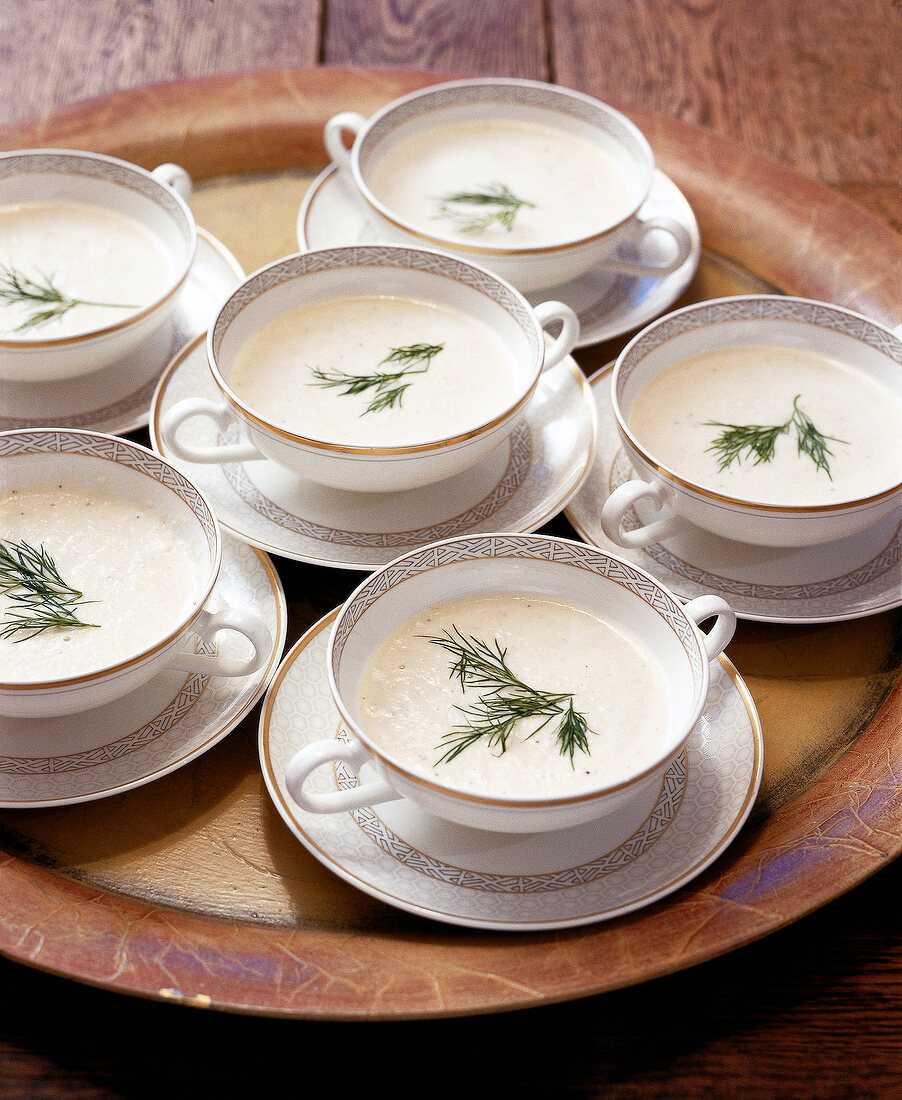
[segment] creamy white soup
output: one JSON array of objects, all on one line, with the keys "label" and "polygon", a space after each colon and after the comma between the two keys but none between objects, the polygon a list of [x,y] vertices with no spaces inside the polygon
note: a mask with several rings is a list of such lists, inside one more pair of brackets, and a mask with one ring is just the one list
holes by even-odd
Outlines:
[{"label": "creamy white soup", "polygon": [[[165,295],[175,276],[174,264],[161,239],[133,217],[89,204],[45,201],[14,204],[0,208],[0,338],[41,340],[72,336],[117,324]],[[43,323],[28,324],[41,311],[60,308],[58,303],[40,301],[31,295],[56,290],[66,302],[78,299],[78,303]],[[21,286],[23,277],[32,283],[23,297],[12,284],[13,280]]]},{"label": "creamy white soup", "polygon": [[[50,556],[63,582],[82,593],[85,602],[73,609],[80,620],[93,626],[53,627],[29,638],[24,630],[0,638],[0,680],[14,683],[75,677],[116,664],[162,640],[187,617],[195,603],[195,594],[203,579],[202,564],[174,523],[154,507],[126,502],[99,485],[96,489],[73,491],[55,485],[0,494],[0,539],[6,549],[24,542]],[[0,632],[10,621],[10,616],[21,610],[10,597],[22,587],[0,593]]]},{"label": "creamy white soup", "polygon": [[[776,504],[810,506],[865,497],[885,491],[902,480],[902,399],[855,368],[807,349],[746,345],[706,351],[678,362],[658,374],[640,392],[629,414],[629,427],[638,442],[659,463],[684,478],[710,490],[741,499]],[[743,447],[738,428],[763,440],[763,429],[775,429],[772,457],[759,457],[760,452]],[[797,408],[817,432],[826,451],[820,463],[805,450],[806,440],[814,438],[802,419],[792,417]],[[722,468],[731,438],[739,449],[732,462]]]},{"label": "creamy white soup", "polygon": [[[624,172],[614,155],[585,137],[548,125],[526,122],[475,119],[467,122],[443,125],[400,139],[380,154],[367,181],[373,194],[391,211],[425,233],[492,247],[541,247],[579,239],[599,233],[631,215],[636,200]],[[523,206],[508,202],[478,205],[448,200],[449,196],[488,191],[501,185]],[[496,215],[513,208],[515,214],[509,224]]]},{"label": "creamy white soup", "polygon": [[[365,668],[358,700],[360,723],[373,742],[403,766],[420,775],[466,791],[494,797],[564,796],[618,781],[649,766],[662,750],[668,723],[668,690],[662,669],[643,641],[589,612],[554,599],[530,595],[494,594],[463,598],[438,605],[405,624],[379,646]],[[465,691],[453,672],[455,654],[428,640],[433,637],[460,636],[502,648],[509,671],[537,693],[572,696],[572,708],[586,719],[588,753],[577,747],[572,759],[558,744],[559,717],[531,736],[543,719],[529,716],[518,720],[503,751],[482,735],[450,759],[440,760],[471,720],[459,709],[476,707],[489,689],[467,681]]]},{"label": "creamy white soup", "polygon": [[487,323],[456,310],[413,299],[392,296],[366,295],[330,299],[290,310],[261,327],[240,350],[227,381],[240,400],[266,420],[303,437],[357,446],[406,446],[464,433],[504,413],[518,397],[513,355]]}]

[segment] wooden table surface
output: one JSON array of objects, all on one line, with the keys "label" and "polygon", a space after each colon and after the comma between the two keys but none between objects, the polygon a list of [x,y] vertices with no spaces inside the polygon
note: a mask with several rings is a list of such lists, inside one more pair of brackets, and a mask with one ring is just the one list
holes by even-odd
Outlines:
[{"label": "wooden table surface", "polygon": [[[304,1089],[313,1070],[322,1089],[391,1089],[402,1095],[459,1093],[536,1096],[677,1097],[887,1097],[900,1095],[902,1006],[899,868],[897,863],[799,923],[701,967],[585,1000],[493,1016],[436,1021],[355,1024],[261,1019],[204,1012],[121,996],[0,960],[0,1096],[8,1098],[224,1095],[269,1095],[289,1065],[288,1088]],[[552,79],[618,105],[640,108],[712,130],[837,189],[902,231],[902,2],[896,0],[472,0],[0,0],[0,126],[82,99],[150,83],[226,72],[318,66],[389,67]]]}]

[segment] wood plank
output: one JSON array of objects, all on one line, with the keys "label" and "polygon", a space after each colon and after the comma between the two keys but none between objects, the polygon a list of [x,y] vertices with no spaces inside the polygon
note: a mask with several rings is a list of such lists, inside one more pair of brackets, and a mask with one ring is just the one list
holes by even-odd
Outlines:
[{"label": "wood plank", "polygon": [[313,66],[319,61],[321,0],[267,0],[257,19],[248,11],[260,5],[239,0],[181,0],[177,3],[150,3],[139,0],[52,0],[42,3],[4,0],[0,4],[0,123],[48,112],[59,105],[109,92],[151,83],[228,71],[246,71],[283,66]]},{"label": "wood plank", "polygon": [[445,0],[376,0],[362,5],[358,0],[329,0],[325,24],[323,62],[334,65],[415,67],[440,72],[487,74],[547,80],[548,76],[542,0],[481,0],[477,3],[449,2]]},{"label": "wood plank", "polygon": [[714,130],[827,183],[842,181],[891,181],[898,189],[902,176],[902,97],[899,93],[899,44],[902,33],[902,6],[895,0],[832,0],[828,3],[787,3],[783,0],[730,0],[726,4],[687,0],[675,4],[651,0],[551,0],[553,79],[610,101],[636,106]]}]

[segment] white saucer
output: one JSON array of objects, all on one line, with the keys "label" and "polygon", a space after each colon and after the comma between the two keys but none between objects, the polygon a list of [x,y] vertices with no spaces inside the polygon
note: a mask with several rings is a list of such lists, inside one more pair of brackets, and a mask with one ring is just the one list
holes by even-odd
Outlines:
[{"label": "white saucer", "polygon": [[[586,378],[572,359],[543,375],[523,420],[510,440],[476,466],[439,484],[401,493],[355,493],[318,486],[265,459],[222,466],[186,462],[166,453],[158,430],[162,414],[183,398],[199,396],[217,400],[218,393],[208,367],[203,338],[184,349],[163,376],[154,399],[150,425],[152,446],[186,473],[206,496],[223,527],[246,542],[287,558],[348,569],[374,569],[416,546],[447,537],[497,530],[525,533],[536,529],[558,512],[581,484],[591,464],[596,432],[594,403]],[[183,423],[183,436],[192,446],[215,443],[219,429],[208,419],[196,418]],[[237,424],[223,435],[237,438]]]},{"label": "white saucer", "polygon": [[[406,799],[348,813],[321,816],[304,811],[289,796],[282,780],[290,757],[307,742],[346,734],[330,696],[325,655],[335,610],[304,635],[286,656],[267,694],[260,725],[259,748],[263,774],[275,806],[293,833],[319,861],[350,884],[400,909],[451,924],[508,931],[558,929],[605,920],[651,904],[686,884],[714,861],[736,836],[754,804],[762,774],[763,740],[758,715],[744,683],[726,657],[713,664],[709,699],[684,751],[674,758],[659,793],[614,818],[548,834],[505,835],[466,828],[433,817]],[[322,769],[307,782],[320,782],[320,788],[355,785],[358,777],[344,769],[331,776]]]},{"label": "white saucer", "polygon": [[122,435],[146,425],[153,393],[162,371],[179,349],[209,326],[224,298],[245,278],[242,268],[226,247],[204,230],[198,229],[196,255],[172,318],[144,345],[126,358],[104,369],[75,379],[43,383],[4,383],[0,390],[0,430],[11,430],[27,427],[69,427]]},{"label": "white saucer", "polygon": [[[136,788],[179,768],[214,746],[244,718],[267,688],[278,666],[287,635],[287,608],[282,586],[271,562],[263,553],[225,536],[221,572],[207,607],[213,611],[223,600],[240,607],[251,607],[263,617],[272,637],[272,649],[263,667],[249,676],[235,679],[165,671],[135,692],[108,705],[68,717],[26,720],[0,717],[0,807],[30,809],[90,801]],[[218,651],[228,653],[230,642],[238,655],[244,643],[224,632]]]},{"label": "white saucer", "polygon": [[681,597],[688,599],[709,592],[725,597],[741,618],[774,623],[819,623],[864,617],[902,605],[902,582],[899,563],[902,558],[902,524],[898,515],[860,534],[820,546],[793,548],[756,547],[721,538],[698,529],[639,550],[625,549],[611,542],[600,528],[601,507],[613,489],[635,476],[622,448],[611,404],[610,392],[613,363],[592,375],[590,383],[598,414],[598,442],[591,473],[566,509],[567,518],[584,541],[615,553],[647,571]]},{"label": "white saucer", "polygon": [[[594,344],[641,327],[665,311],[688,286],[698,267],[701,254],[701,243],[698,225],[689,203],[671,180],[656,169],[650,195],[639,212],[643,218],[667,216],[681,223],[690,235],[691,249],[688,257],[675,272],[660,277],[619,275],[612,279],[601,272],[592,272],[576,280],[526,295],[534,305],[550,299],[563,301],[577,312],[582,327],[578,347]],[[302,250],[372,242],[383,242],[387,239],[370,219],[365,205],[344,175],[332,164],[314,180],[306,193],[298,215],[297,232],[299,245]],[[631,243],[624,243],[613,255],[619,259],[659,263],[667,259],[669,237],[652,233],[640,255]]]}]

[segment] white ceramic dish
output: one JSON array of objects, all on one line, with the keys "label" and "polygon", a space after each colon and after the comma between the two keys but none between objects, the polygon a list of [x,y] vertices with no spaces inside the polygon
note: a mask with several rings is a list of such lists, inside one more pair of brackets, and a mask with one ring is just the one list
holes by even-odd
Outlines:
[{"label": "white ceramic dish", "polygon": [[[184,599],[166,619],[160,619],[159,633],[149,632],[141,637],[141,620],[134,620],[126,639],[119,639],[111,652],[64,675],[36,679],[29,665],[26,679],[0,679],[0,713],[21,718],[54,717],[96,708],[134,691],[166,667],[231,678],[248,676],[263,664],[271,640],[264,623],[252,608],[235,606],[211,611],[208,605],[221,565],[222,541],[220,528],[208,503],[191,482],[152,451],[119,437],[53,428],[0,434],[5,492],[15,492],[59,484],[61,491],[93,493],[100,484],[103,493],[148,511],[155,525],[151,535],[165,529],[169,540],[177,545],[179,557],[190,562],[193,574]],[[224,631],[242,635],[245,645],[241,658],[229,658],[203,651],[187,652],[184,644],[195,633],[211,644]]]},{"label": "white ceramic dish", "polygon": [[[614,415],[627,457],[639,476],[620,487],[603,503],[601,521],[607,537],[622,547],[637,547],[667,540],[696,526],[723,538],[759,546],[784,547],[819,545],[859,533],[893,517],[902,521],[902,455],[897,459],[889,487],[824,503],[793,503],[792,499],[745,499],[708,488],[662,462],[637,439],[630,428],[631,412],[642,389],[670,366],[698,353],[744,345],[801,348],[849,365],[882,390],[888,402],[898,394],[902,377],[902,340],[864,316],[826,303],[780,295],[744,295],[700,302],[675,311],[644,328],[619,354],[611,380]],[[654,518],[626,532],[622,527],[623,515],[638,501],[655,512]]]},{"label": "white ceramic dish", "polygon": [[[323,141],[330,158],[347,174],[385,233],[395,242],[423,245],[464,257],[497,274],[525,292],[561,283],[603,266],[609,274],[662,275],[680,268],[690,252],[690,238],[681,224],[665,217],[646,221],[638,214],[650,191],[655,161],[645,136],[624,115],[596,99],[570,89],[536,81],[501,78],[479,78],[435,85],[401,96],[368,119],[354,112],[343,112],[326,122]],[[374,175],[383,159],[402,141],[425,139],[440,126],[478,123],[550,126],[564,142],[569,136],[588,141],[593,153],[598,149],[616,164],[629,203],[609,221],[609,211],[592,223],[583,225],[575,237],[566,236],[545,244],[512,244],[501,235],[497,242],[475,235],[443,235],[441,222],[431,231],[431,221],[409,220],[406,211],[391,208],[373,191]],[[670,253],[665,261],[650,264],[611,256],[626,239],[638,244],[651,232],[670,236]],[[345,134],[355,135],[350,152],[345,147]],[[475,178],[470,186],[477,187],[493,182]],[[519,181],[501,180],[503,184],[515,183],[514,190],[522,192]]]},{"label": "white ceramic dish", "polygon": [[[360,492],[394,492],[432,484],[472,467],[504,441],[517,425],[542,373],[552,370],[571,352],[578,336],[578,320],[563,303],[547,302],[533,308],[516,290],[483,270],[453,257],[421,249],[362,245],[288,256],[254,273],[225,301],[207,335],[207,353],[210,371],[220,393],[219,402],[191,399],[168,411],[160,423],[160,436],[169,450],[186,461],[213,464],[266,458],[321,485]],[[513,396],[505,407],[464,430],[404,445],[355,445],[337,440],[306,437],[266,418],[236,395],[229,382],[238,357],[246,342],[270,322],[294,308],[347,295],[402,296],[461,312],[485,323],[505,346],[513,374]],[[181,434],[186,423],[201,416],[223,427],[237,418],[246,437],[239,442],[204,448],[192,447]],[[562,329],[548,345],[543,329],[557,321]]]},{"label": "white ceramic dish", "polygon": [[[266,555],[231,538],[224,539],[222,565],[212,598],[212,604],[243,603],[257,608],[273,640],[262,666],[249,676],[228,680],[196,673],[163,672],[137,690],[111,704],[79,715],[42,719],[0,718],[0,807],[38,809],[95,800],[139,787],[182,767],[217,744],[249,713],[275,675],[287,635],[287,607],[279,577]],[[236,641],[223,634],[217,646],[226,654],[239,651]]]},{"label": "white ceramic dish", "polygon": [[[465,473],[441,483],[441,493],[429,488],[379,496],[330,490],[299,478],[269,460],[213,466],[181,462],[168,452],[157,427],[168,409],[187,397],[215,399],[216,391],[208,367],[202,338],[185,348],[164,373],[154,399],[150,428],[153,446],[186,472],[208,497],[223,527],[245,541],[286,558],[349,569],[373,569],[415,546],[446,537],[500,529],[520,531],[535,530],[559,511],[581,484],[591,463],[595,445],[595,409],[587,381],[572,358],[566,368],[543,375],[517,429],[496,452]],[[189,438],[199,446],[211,445],[221,436],[211,422],[193,421]],[[228,441],[238,435],[237,423],[221,434]]]},{"label": "white ceramic dish", "polygon": [[[144,307],[104,326],[69,336],[54,337],[50,325],[25,339],[6,334],[0,341],[0,378],[16,382],[52,381],[87,374],[120,360],[150,338],[171,317],[178,293],[193,262],[196,244],[196,222],[186,202],[191,190],[190,176],[178,165],[164,164],[152,172],[120,159],[96,153],[59,149],[35,149],[0,153],[0,204],[5,206],[23,202],[73,202],[91,205],[134,219],[157,237],[169,258],[170,277],[164,292]],[[30,270],[23,274],[35,278]]]},{"label": "white ceramic dish", "polygon": [[[534,305],[547,298],[563,301],[576,312],[581,328],[576,347],[588,346],[637,329],[663,312],[683,293],[697,271],[701,255],[701,242],[696,218],[684,196],[668,177],[656,168],[650,192],[639,213],[644,218],[667,217],[680,223],[690,237],[690,251],[683,264],[670,274],[641,276],[622,273],[612,276],[603,269],[592,270],[566,283],[525,294]],[[297,237],[301,250],[387,240],[346,175],[332,164],[313,181],[304,197],[297,223]],[[642,245],[641,256],[659,263],[666,257],[666,243],[653,234]],[[618,259],[637,259],[640,255],[633,242],[624,242],[613,254]]]},{"label": "white ceramic dish", "polygon": [[[737,619],[723,598],[702,596],[684,606],[649,576],[616,557],[575,541],[540,535],[500,533],[439,541],[395,559],[366,579],[346,598],[330,636],[328,663],[330,685],[336,705],[354,738],[348,746],[329,739],[306,746],[289,762],[286,782],[289,792],[307,810],[327,814],[407,797],[438,816],[467,826],[505,833],[546,832],[594,821],[640,801],[653,788],[658,789],[668,760],[681,748],[696,723],[708,693],[709,668],[731,640]],[[544,788],[528,795],[499,793],[482,782],[457,786],[445,780],[440,769],[421,770],[372,737],[359,702],[360,683],[369,658],[396,629],[435,605],[468,596],[519,594],[531,592],[586,610],[625,635],[642,638],[667,696],[666,727],[651,751],[636,758],[625,771],[564,795]],[[371,763],[377,779],[358,790],[324,795],[315,783],[324,765],[339,759],[353,766]],[[423,731],[438,741],[441,729]]]},{"label": "white ceramic dish", "polygon": [[[735,838],[752,809],[763,771],[763,738],[757,711],[744,683],[725,656],[713,664],[710,689],[703,713],[684,749],[671,763],[661,787],[628,814],[547,835],[499,836],[438,820],[407,800],[325,817],[301,810],[289,796],[283,778],[288,761],[303,745],[328,737],[348,738],[331,698],[326,672],[327,639],[337,609],[306,633],[286,656],[269,690],[260,723],[259,750],[264,779],[277,810],[295,836],[318,861],[354,887],[399,909],[449,924],[501,931],[535,931],[561,929],[607,920],[654,903],[690,882],[716,860]],[[343,766],[327,782],[333,790],[354,786],[359,778]]]},{"label": "white ceramic dish", "polygon": [[[860,534],[818,547],[778,548],[756,547],[720,538],[696,527],[663,543],[636,549],[623,549],[606,537],[600,522],[601,509],[610,492],[635,476],[619,437],[610,398],[612,363],[592,375],[590,383],[598,415],[598,442],[590,475],[567,505],[565,515],[583,540],[618,554],[656,576],[682,598],[690,599],[709,591],[727,599],[740,618],[765,622],[798,623],[831,622],[868,616],[902,604],[899,563],[902,558],[902,525],[891,518]],[[627,523],[639,526],[639,515],[627,516]]]},{"label": "white ceramic dish", "polygon": [[177,296],[173,313],[154,335],[124,359],[100,370],[75,378],[43,383],[5,381],[0,387],[0,431],[31,427],[68,427],[114,434],[124,434],[146,426],[154,391],[162,371],[180,349],[208,328],[221,302],[244,277],[244,272],[232,254],[210,234],[199,227],[195,257],[187,278]]}]

